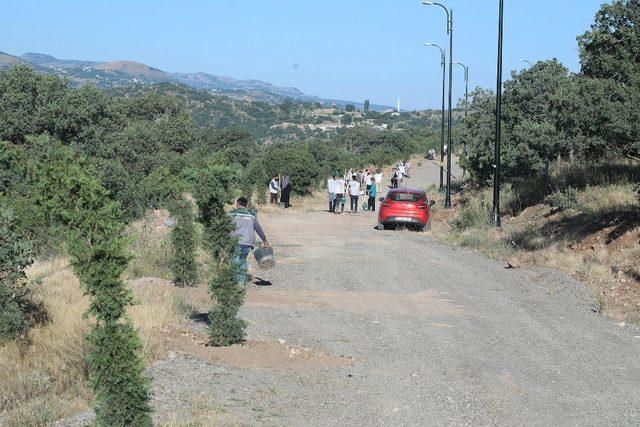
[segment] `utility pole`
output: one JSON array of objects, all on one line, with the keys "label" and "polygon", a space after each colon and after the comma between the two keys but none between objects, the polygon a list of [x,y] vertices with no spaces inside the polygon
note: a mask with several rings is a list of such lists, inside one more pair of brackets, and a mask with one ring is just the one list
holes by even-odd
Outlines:
[{"label": "utility pole", "polygon": [[443,8],[446,13],[447,21],[447,33],[449,36],[449,83],[448,106],[448,134],[447,157],[447,176],[446,185],[445,208],[451,208],[451,159],[453,151],[452,136],[452,98],[453,82],[452,83],[453,72],[453,9],[449,9],[441,3],[429,1],[423,1],[423,5],[434,5]]},{"label": "utility pole", "polygon": [[440,164],[439,187],[439,191],[444,191],[444,156],[445,134],[445,97],[446,75],[446,54],[445,50],[436,44],[430,43],[425,43],[425,46],[435,47],[440,50],[441,54],[442,82],[442,95],[441,118],[441,133],[440,156]]},{"label": "utility pole", "polygon": [[493,224],[496,228],[501,226],[500,215],[500,155],[501,133],[501,113],[502,91],[502,68],[503,34],[504,10],[504,0],[499,0],[498,46],[497,71],[496,104],[496,123],[494,160],[495,164],[493,192],[493,210],[492,214],[493,220]]}]

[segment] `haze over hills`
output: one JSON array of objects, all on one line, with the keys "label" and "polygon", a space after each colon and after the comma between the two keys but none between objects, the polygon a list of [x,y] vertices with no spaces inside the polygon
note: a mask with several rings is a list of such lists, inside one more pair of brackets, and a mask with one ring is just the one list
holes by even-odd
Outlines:
[{"label": "haze over hills", "polygon": [[[358,102],[328,99],[306,94],[293,87],[280,87],[264,81],[250,79],[242,80],[202,72],[190,73],[170,73],[142,63],[127,60],[103,62],[56,58],[50,55],[39,53],[26,53],[18,57],[0,51],[0,69],[22,64],[28,65],[38,72],[59,74],[69,79],[72,85],[93,84],[99,87],[108,88],[165,82],[181,84],[191,87],[211,91],[239,99],[262,101],[272,104],[277,104],[288,98],[296,101],[309,102],[319,102],[325,105],[343,106],[347,104],[353,104],[362,108],[362,101]],[[371,104],[370,109],[381,111],[391,109],[390,106]]]}]

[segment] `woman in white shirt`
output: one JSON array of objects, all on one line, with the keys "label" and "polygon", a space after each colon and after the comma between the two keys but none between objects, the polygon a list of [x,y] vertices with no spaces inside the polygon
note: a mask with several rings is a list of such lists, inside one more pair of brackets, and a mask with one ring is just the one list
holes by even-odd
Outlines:
[{"label": "woman in white shirt", "polygon": [[360,194],[360,183],[355,175],[353,174],[352,179],[349,183],[350,207],[352,213],[357,213],[358,209],[358,201]]},{"label": "woman in white shirt", "polygon": [[[345,197],[345,191],[346,183],[344,177],[340,177],[334,181],[334,191],[335,195],[334,210],[334,214],[342,213],[344,212],[345,202],[344,195]],[[338,211],[338,204],[340,207],[340,211]]]},{"label": "woman in white shirt", "polygon": [[383,180],[383,176],[381,168],[376,171],[376,174],[374,175],[374,179],[376,187],[376,193],[380,193],[381,191],[381,184]]}]

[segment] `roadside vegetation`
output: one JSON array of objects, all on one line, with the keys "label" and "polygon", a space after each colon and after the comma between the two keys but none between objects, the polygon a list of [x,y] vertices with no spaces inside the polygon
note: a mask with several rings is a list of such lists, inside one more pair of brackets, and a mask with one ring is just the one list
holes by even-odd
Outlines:
[{"label": "roadside vegetation", "polygon": [[480,250],[491,256],[507,260],[514,257],[532,264],[560,269],[569,272],[591,284],[598,301],[598,309],[620,319],[640,322],[640,228],[640,65],[635,58],[640,57],[640,4],[625,0],[603,5],[591,29],[578,38],[582,68],[580,73],[572,74],[556,60],[538,62],[528,69],[514,73],[504,86],[501,207],[504,227],[495,230],[490,222],[492,204],[493,152],[495,125],[495,96],[490,90],[478,89],[472,94],[468,118],[460,127],[460,135],[468,142],[468,154],[460,160],[468,173],[465,181],[457,183],[456,210],[437,214],[447,224],[441,231],[450,241]]},{"label": "roadside vegetation", "polygon": [[[145,365],[165,355],[160,332],[202,311],[204,305],[189,298],[189,288],[207,282],[212,296],[209,302],[210,343],[226,346],[244,339],[244,322],[236,316],[243,302],[243,290],[237,287],[230,243],[223,240],[229,225],[218,222],[232,196],[244,193],[256,205],[264,202],[267,185],[273,175],[290,175],[294,200],[302,200],[319,191],[330,172],[359,165],[382,165],[426,151],[436,142],[429,113],[363,113],[354,108],[332,109],[328,124],[350,115],[355,126],[320,133],[307,126],[290,134],[274,124],[294,119],[300,123],[312,120],[319,107],[287,101],[277,106],[232,100],[169,85],[106,91],[89,86],[74,89],[56,75],[39,74],[24,65],[0,73],[0,195],[2,238],[0,342],[0,422],[12,425],[45,425],[91,405],[96,411],[97,424],[145,425],[151,421]],[[159,282],[173,285],[170,296],[145,291],[135,283]],[[209,176],[206,195],[198,182],[216,169],[233,178],[220,193],[220,174]],[[196,219],[192,193],[200,212]]]}]

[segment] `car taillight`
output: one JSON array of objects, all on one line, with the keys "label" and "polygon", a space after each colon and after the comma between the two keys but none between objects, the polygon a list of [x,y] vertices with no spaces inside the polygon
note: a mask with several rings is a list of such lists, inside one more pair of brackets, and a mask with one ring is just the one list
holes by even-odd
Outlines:
[{"label": "car taillight", "polygon": [[393,204],[385,200],[386,201],[382,202],[382,206],[387,207],[393,206],[391,205]]},{"label": "car taillight", "polygon": [[418,204],[417,207],[419,209],[426,209],[430,206],[427,204]]}]

